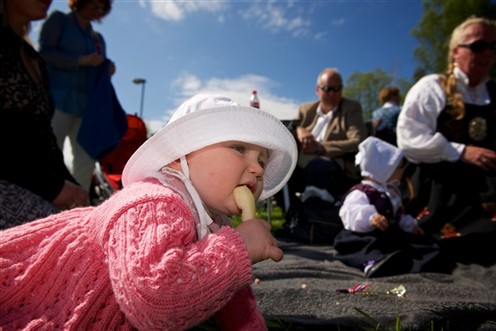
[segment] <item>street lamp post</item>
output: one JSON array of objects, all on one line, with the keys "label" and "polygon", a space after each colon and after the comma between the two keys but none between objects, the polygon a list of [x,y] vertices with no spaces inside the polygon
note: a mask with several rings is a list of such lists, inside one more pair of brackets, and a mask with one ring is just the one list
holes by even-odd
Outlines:
[{"label": "street lamp post", "polygon": [[146,80],[142,78],[135,78],[134,80],[133,78],[133,83],[137,84],[142,86],[141,92],[141,96],[140,113],[140,118],[142,118],[143,114],[144,99],[144,95]]}]

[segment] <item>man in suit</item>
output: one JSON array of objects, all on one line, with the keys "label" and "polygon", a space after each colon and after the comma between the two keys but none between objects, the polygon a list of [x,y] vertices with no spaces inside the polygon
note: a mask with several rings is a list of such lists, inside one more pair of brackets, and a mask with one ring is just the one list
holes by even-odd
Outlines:
[{"label": "man in suit", "polygon": [[298,166],[293,175],[293,180],[290,184],[290,191],[304,192],[303,196],[308,195],[316,195],[330,202],[336,201],[353,182],[359,180],[359,169],[354,163],[354,157],[358,150],[359,143],[365,139],[367,134],[360,103],[342,97],[343,84],[341,75],[336,68],[326,68],[317,76],[316,91],[319,101],[301,104],[296,120],[300,122],[296,130],[296,135],[300,150]]}]

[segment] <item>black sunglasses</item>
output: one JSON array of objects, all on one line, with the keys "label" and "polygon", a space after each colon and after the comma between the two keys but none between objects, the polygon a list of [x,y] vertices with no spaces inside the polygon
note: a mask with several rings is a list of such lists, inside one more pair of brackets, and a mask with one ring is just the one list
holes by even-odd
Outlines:
[{"label": "black sunglasses", "polygon": [[482,53],[488,50],[493,53],[496,53],[496,41],[492,41],[490,42],[483,40],[478,40],[469,44],[465,44],[457,45],[460,47],[467,48],[471,50],[472,52],[477,53]]},{"label": "black sunglasses", "polygon": [[343,87],[339,85],[335,86],[323,85],[325,86],[319,86],[319,87],[322,91],[326,92],[326,93],[330,91],[339,92],[341,91]]}]

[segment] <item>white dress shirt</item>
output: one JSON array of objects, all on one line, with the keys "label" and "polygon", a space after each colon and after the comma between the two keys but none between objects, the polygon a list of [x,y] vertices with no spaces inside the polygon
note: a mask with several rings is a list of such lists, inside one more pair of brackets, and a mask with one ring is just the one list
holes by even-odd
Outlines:
[{"label": "white dress shirt", "polygon": [[[466,146],[460,143],[450,142],[440,133],[436,131],[438,116],[446,105],[445,93],[440,84],[440,75],[432,74],[422,78],[409,90],[397,122],[397,143],[411,162],[418,163],[436,163],[442,161],[456,162]],[[490,97],[486,86],[487,78],[475,87],[468,87],[468,77],[456,67],[454,73],[457,80],[457,89],[461,94],[464,102],[479,105],[486,105],[490,103]]]},{"label": "white dress shirt", "polygon": [[337,108],[337,107],[333,109],[326,114],[324,114],[320,106],[320,104],[317,109],[317,116],[318,116],[316,124],[312,131],[312,134],[317,142],[322,143],[324,140],[325,133],[328,126],[332,118],[333,114],[333,113]]}]

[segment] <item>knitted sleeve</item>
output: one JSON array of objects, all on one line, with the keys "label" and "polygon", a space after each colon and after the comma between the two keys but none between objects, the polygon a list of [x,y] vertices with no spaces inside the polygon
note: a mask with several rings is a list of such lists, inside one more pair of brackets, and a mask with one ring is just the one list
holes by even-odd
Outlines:
[{"label": "knitted sleeve", "polygon": [[127,206],[116,218],[109,222],[103,235],[103,246],[107,259],[112,286],[118,303],[121,309],[134,326],[141,330],[175,330],[186,329],[198,324],[210,317],[222,307],[241,289],[248,286],[252,280],[252,267],[243,241],[234,229],[225,227],[197,242],[194,220],[188,206],[175,193],[168,196],[147,196],[133,206]]}]

